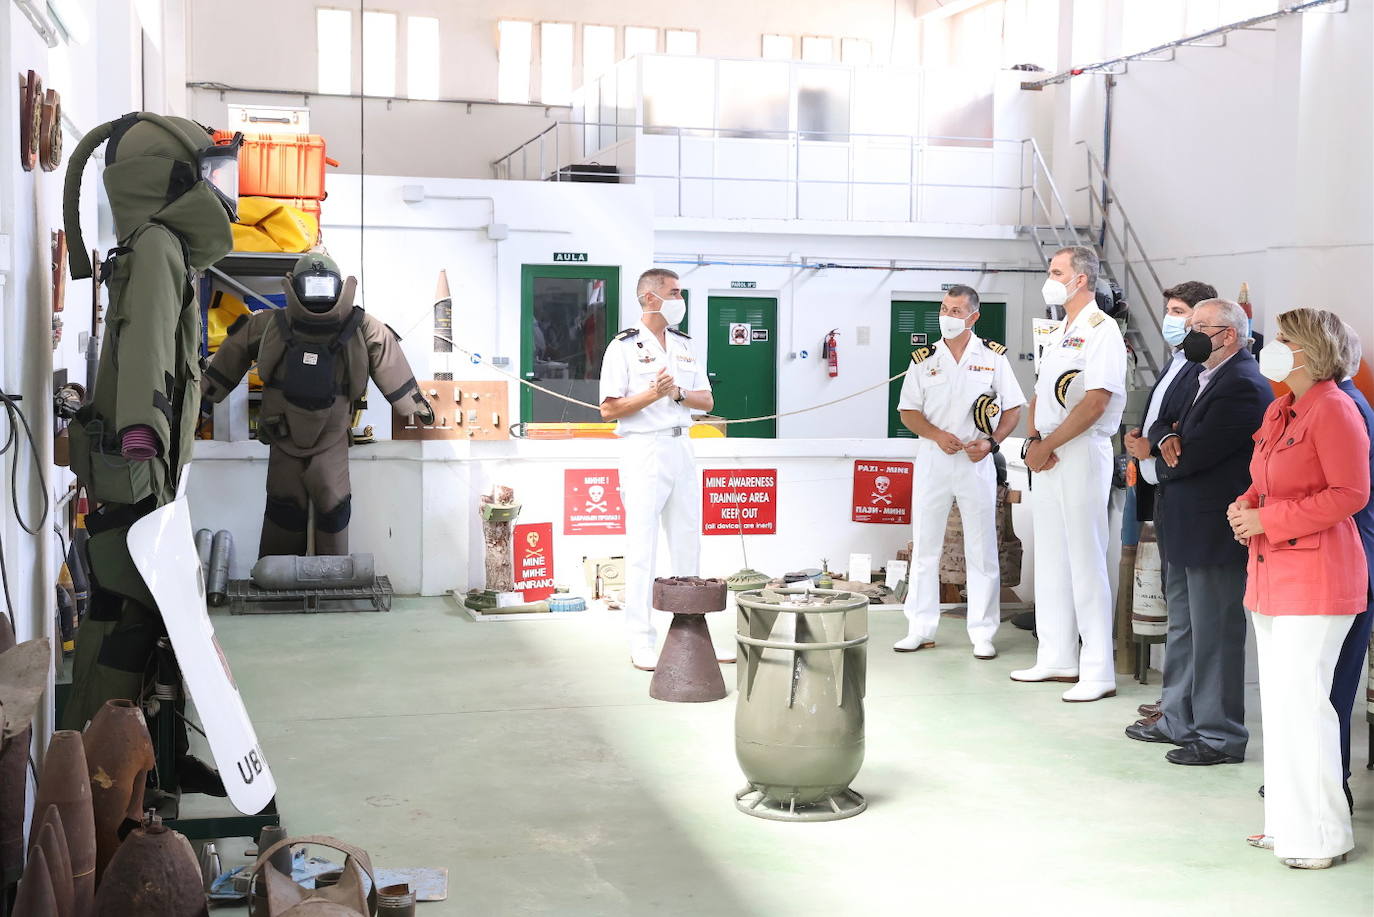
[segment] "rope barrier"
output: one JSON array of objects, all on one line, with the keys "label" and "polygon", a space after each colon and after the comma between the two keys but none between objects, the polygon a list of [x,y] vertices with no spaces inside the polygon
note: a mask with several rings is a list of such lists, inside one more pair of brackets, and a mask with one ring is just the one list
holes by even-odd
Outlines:
[{"label": "rope barrier", "polygon": [[[452,339],[439,335],[434,335],[435,339],[449,342],[456,351],[467,355],[474,364],[486,366],[497,373],[527,387],[552,397],[587,409],[599,411],[601,405],[588,403],[563,394],[523,378],[489,362],[478,354],[464,348]],[[735,419],[725,419],[717,422],[723,424],[739,424],[770,420],[799,415],[838,404],[888,385],[906,374],[904,370],[886,379],[863,389],[835,399],[799,409],[754,417]]]}]

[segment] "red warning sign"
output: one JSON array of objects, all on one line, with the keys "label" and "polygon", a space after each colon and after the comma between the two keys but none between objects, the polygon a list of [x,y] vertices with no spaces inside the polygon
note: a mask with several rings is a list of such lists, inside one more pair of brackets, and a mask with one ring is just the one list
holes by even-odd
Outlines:
[{"label": "red warning sign", "polygon": [[702,535],[715,535],[746,534],[777,534],[776,517],[776,469],[703,470],[703,489]]},{"label": "red warning sign", "polygon": [[546,598],[554,592],[552,522],[520,524],[514,526],[513,538],[515,590],[522,592],[525,602],[534,602]]},{"label": "red warning sign", "polygon": [[565,509],[563,530],[565,535],[584,534],[603,534],[622,535],[626,533],[624,508],[619,487],[618,469],[565,469]]},{"label": "red warning sign", "polygon": [[854,464],[853,483],[852,522],[890,524],[910,524],[911,515],[913,463],[881,460],[856,460]]}]

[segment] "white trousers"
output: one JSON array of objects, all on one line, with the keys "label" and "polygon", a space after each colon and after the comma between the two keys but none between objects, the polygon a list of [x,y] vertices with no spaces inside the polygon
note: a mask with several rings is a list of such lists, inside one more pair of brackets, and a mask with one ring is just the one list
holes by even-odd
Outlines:
[{"label": "white trousers", "polygon": [[911,636],[933,640],[939,623],[939,564],[952,502],[957,502],[963,526],[968,598],[967,631],[971,642],[992,641],[1000,623],[1000,575],[995,517],[996,489],[996,467],[991,455],[973,464],[963,452],[948,456],[932,440],[920,439],[913,467],[913,544],[909,588],[904,607]]},{"label": "white trousers", "polygon": [[1352,824],[1343,789],[1343,766],[1338,717],[1328,698],[1338,654],[1355,616],[1351,615],[1294,615],[1274,616],[1252,613],[1258,656],[1263,734],[1265,834],[1274,837],[1274,853],[1279,857],[1319,858],[1340,856],[1354,847]]},{"label": "white trousers", "polygon": [[690,439],[684,431],[683,435],[635,434],[624,437],[621,447],[620,480],[626,515],[626,578],[625,607],[626,635],[631,651],[655,647],[657,636],[651,613],[653,580],[655,576],[660,522],[665,530],[671,559],[671,576],[699,576],[701,509],[700,481],[691,450]]},{"label": "white trousers", "polygon": [[1112,633],[1113,604],[1108,569],[1108,507],[1112,467],[1112,451],[1109,438],[1088,432],[1056,450],[1059,462],[1049,471],[1033,474],[1031,484],[1035,558],[1035,610],[1038,639],[1037,667],[1078,670],[1080,683],[1115,685]]}]

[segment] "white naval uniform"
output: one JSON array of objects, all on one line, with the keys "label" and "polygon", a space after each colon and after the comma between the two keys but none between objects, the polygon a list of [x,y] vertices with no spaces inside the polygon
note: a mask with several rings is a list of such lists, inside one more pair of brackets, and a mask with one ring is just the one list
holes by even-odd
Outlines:
[{"label": "white naval uniform", "polygon": [[[700,482],[690,445],[691,410],[668,395],[618,422],[617,432],[623,439],[620,466],[620,480],[626,516],[626,568],[625,617],[630,650],[653,649],[658,637],[650,614],[660,520],[665,530],[672,563],[671,575],[694,576],[699,574],[701,510]],[[666,353],[654,333],[641,323],[616,335],[605,351],[600,380],[600,400],[632,396],[651,388],[660,369],[665,368],[684,392],[711,389],[705,369],[692,352],[688,335],[671,329],[666,332]]]},{"label": "white naval uniform", "polygon": [[[912,636],[933,640],[939,621],[939,562],[952,501],[957,502],[963,524],[968,596],[967,633],[974,644],[992,640],[1000,623],[1000,573],[995,519],[996,469],[991,453],[975,464],[964,451],[948,456],[933,439],[917,439],[913,480],[913,533],[912,566],[904,609]],[[993,418],[994,428],[1002,413],[1027,403],[1001,345],[973,336],[957,361],[944,340],[915,352],[901,388],[898,410],[918,410],[937,428],[949,432],[965,443],[986,435],[976,429],[971,406],[983,393],[995,393],[999,410]]]},{"label": "white naval uniform", "polygon": [[1108,508],[1113,464],[1110,437],[1117,431],[1125,404],[1126,351],[1118,324],[1094,305],[1087,305],[1068,328],[1063,323],[1046,337],[1035,392],[1035,429],[1044,437],[1056,430],[1070,412],[1055,397],[1055,382],[1067,370],[1079,370],[1084,391],[1101,389],[1112,393],[1107,407],[1095,425],[1055,451],[1059,461],[1053,468],[1033,475],[1031,495],[1034,527],[1036,628],[1039,640],[1037,667],[1077,671],[1080,685],[1115,687],[1115,670],[1112,648],[1112,600],[1108,569]]}]

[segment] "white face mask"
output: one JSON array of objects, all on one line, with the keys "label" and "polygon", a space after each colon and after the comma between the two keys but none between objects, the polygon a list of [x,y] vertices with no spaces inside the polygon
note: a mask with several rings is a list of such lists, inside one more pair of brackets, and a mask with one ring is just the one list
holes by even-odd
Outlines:
[{"label": "white face mask", "polygon": [[1162,323],[1162,334],[1167,343],[1175,347],[1179,346],[1188,333],[1186,325],[1187,318],[1174,315],[1166,315]]},{"label": "white face mask", "polygon": [[1042,288],[1042,296],[1046,305],[1051,306],[1063,306],[1071,296],[1070,292],[1065,284],[1053,278],[1047,278]]},{"label": "white face mask", "polygon": [[1294,351],[1281,341],[1274,340],[1264,346],[1261,350],[1259,356],[1259,367],[1262,375],[1274,382],[1284,382],[1294,370],[1294,354],[1304,352],[1301,348]]},{"label": "white face mask", "polygon": [[966,319],[960,317],[944,315],[939,315],[938,320],[942,338],[948,340],[953,339],[961,335],[967,330]]},{"label": "white face mask", "polygon": [[680,298],[672,299],[664,299],[656,294],[649,294],[660,300],[660,308],[656,310],[645,310],[650,312],[657,311],[661,314],[669,326],[678,326],[686,316],[687,306],[686,301]]}]

